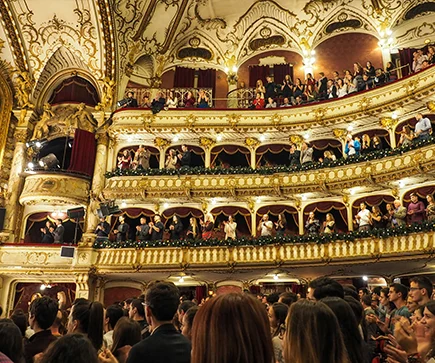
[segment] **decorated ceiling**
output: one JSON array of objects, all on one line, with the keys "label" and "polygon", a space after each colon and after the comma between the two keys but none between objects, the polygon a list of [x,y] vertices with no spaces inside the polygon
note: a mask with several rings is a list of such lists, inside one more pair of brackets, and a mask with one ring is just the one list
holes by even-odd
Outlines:
[{"label": "decorated ceiling", "polygon": [[435,2],[417,0],[274,0],[70,0],[2,0],[0,4],[0,58],[4,64],[9,64],[19,72],[27,72],[32,86],[31,98],[34,105],[46,101],[50,90],[73,72],[77,72],[94,83],[101,94],[110,86],[116,87],[118,96],[123,93],[129,80],[134,80],[148,86],[159,86],[162,74],[176,65],[195,67],[209,67],[223,70],[230,65],[238,66],[254,56],[270,50],[288,50],[306,57],[323,41],[340,34],[354,32],[370,34],[378,39],[381,45],[388,44],[388,52],[400,47],[423,46],[425,41],[433,42],[435,31]]}]

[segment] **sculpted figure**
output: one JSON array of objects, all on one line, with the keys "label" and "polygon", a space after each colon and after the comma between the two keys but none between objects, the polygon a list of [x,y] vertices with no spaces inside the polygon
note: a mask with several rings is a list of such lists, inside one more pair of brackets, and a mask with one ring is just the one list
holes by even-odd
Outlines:
[{"label": "sculpted figure", "polygon": [[51,118],[54,117],[54,112],[53,112],[50,104],[49,103],[45,103],[43,107],[43,113],[40,119],[35,126],[32,139],[40,139],[44,137],[48,136],[49,132],[49,123],[48,123]]},{"label": "sculpted figure", "polygon": [[71,126],[73,128],[77,128],[88,131],[93,132],[96,125],[92,115],[86,108],[85,102],[78,105],[78,106],[75,112],[67,118],[67,127]]}]

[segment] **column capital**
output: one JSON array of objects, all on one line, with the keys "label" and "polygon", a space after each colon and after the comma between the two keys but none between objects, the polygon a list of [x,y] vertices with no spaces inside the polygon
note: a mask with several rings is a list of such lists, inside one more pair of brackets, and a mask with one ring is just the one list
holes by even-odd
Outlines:
[{"label": "column capital", "polygon": [[29,130],[26,128],[19,127],[15,130],[14,134],[14,138],[17,143],[26,143],[28,140],[29,134]]},{"label": "column capital", "polygon": [[109,145],[110,139],[107,133],[105,131],[103,132],[97,132],[95,136],[97,141],[98,146],[99,145],[103,145],[107,147]]}]

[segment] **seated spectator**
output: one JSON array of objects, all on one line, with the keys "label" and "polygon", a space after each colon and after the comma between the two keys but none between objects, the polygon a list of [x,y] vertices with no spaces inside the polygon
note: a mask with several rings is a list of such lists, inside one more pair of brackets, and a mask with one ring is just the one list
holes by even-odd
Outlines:
[{"label": "seated spectator", "polygon": [[170,90],[168,95],[166,99],[166,107],[171,108],[177,108],[178,106],[178,98],[174,96],[174,91],[172,90]]},{"label": "seated spectator", "polygon": [[206,94],[204,90],[202,88],[199,92],[198,96],[197,105],[198,108],[209,108],[209,99]]},{"label": "seated spectator", "polygon": [[385,67],[386,81],[388,82],[397,80],[397,72],[392,62],[387,62],[386,69]]},{"label": "seated spectator", "polygon": [[358,91],[357,86],[358,83],[357,82],[356,78],[352,78],[354,77],[350,74],[349,74],[345,76],[345,80],[344,81],[347,87],[347,94],[351,94],[356,92]]},{"label": "seated spectator", "polygon": [[121,317],[117,322],[113,331],[113,343],[110,349],[113,355],[118,361],[118,363],[126,363],[130,349],[135,345],[141,341],[141,330],[140,326],[137,322],[126,317]]},{"label": "seated spectator", "polygon": [[430,64],[428,60],[424,60],[422,63],[421,70],[427,69],[430,65]]},{"label": "seated spectator", "polygon": [[363,68],[359,62],[355,62],[353,65],[353,77],[362,77],[364,73],[364,69]]},{"label": "seated spectator", "polygon": [[337,96],[338,98],[343,97],[347,95],[347,86],[341,78],[339,78],[336,84],[337,92]]},{"label": "seated spectator", "polygon": [[365,90],[369,90],[373,88],[373,80],[369,78],[370,77],[365,74],[362,77],[362,81],[358,83],[358,92],[364,91]]},{"label": "seated spectator", "polygon": [[195,103],[195,99],[191,91],[188,91],[184,99],[183,98],[184,107],[187,108],[193,108]]},{"label": "seated spectator", "polygon": [[337,318],[329,307],[321,302],[315,302],[307,300],[301,300],[291,305],[286,321],[286,331],[284,339],[284,348],[283,350],[285,362],[335,363],[340,362],[350,362],[347,353],[343,338]]},{"label": "seated spectator", "polygon": [[151,104],[151,109],[153,114],[156,114],[160,112],[165,106],[166,101],[164,97],[162,92],[158,92]]},{"label": "seated spectator", "polygon": [[294,106],[296,106],[303,105],[304,103],[302,96],[297,96],[294,101]]},{"label": "seated spectator", "polygon": [[327,97],[328,99],[337,98],[338,96],[337,92],[337,88],[332,80],[328,80],[327,83]]},{"label": "seated spectator", "polygon": [[385,72],[380,68],[377,68],[375,72],[374,82],[374,86],[377,87],[384,85],[386,82],[387,81]]},{"label": "seated spectator", "polygon": [[285,97],[282,104],[281,103],[280,107],[291,107],[292,105],[289,100],[289,98]]},{"label": "seated spectator", "polygon": [[412,70],[413,72],[417,72],[421,70],[423,62],[426,60],[427,60],[427,58],[423,53],[421,50],[418,50],[413,53],[413,57]]},{"label": "seated spectator", "polygon": [[268,101],[265,107],[266,108],[275,108],[277,107],[276,103],[272,97],[270,97],[267,99]]},{"label": "seated spectator", "polygon": [[124,106],[122,107],[138,107],[138,104],[137,99],[134,98],[134,92],[130,91],[127,94],[126,102]]},{"label": "seated spectator", "polygon": [[141,108],[149,108],[151,107],[151,103],[149,99],[149,95],[144,95],[142,101],[140,105]]},{"label": "seated spectator", "polygon": [[67,334],[51,344],[43,356],[39,363],[98,363],[97,352],[89,339],[84,334]]},{"label": "seated spectator", "polygon": [[427,59],[430,65],[435,64],[435,47],[433,46],[428,46],[427,57]]},{"label": "seated spectator", "polygon": [[376,73],[375,69],[370,61],[367,61],[366,66],[364,69],[364,74],[368,76],[370,78],[374,78]]},{"label": "seated spectator", "polygon": [[415,137],[414,133],[410,127],[409,125],[404,125],[400,134],[401,134],[400,139],[398,143],[398,147],[404,146],[403,147],[409,146],[411,145],[413,140]]},{"label": "seated spectator", "polygon": [[338,71],[334,71],[332,74],[332,79],[335,84],[339,83],[338,82],[341,78]]},{"label": "seated spectator", "polygon": [[261,93],[257,92],[256,94],[256,98],[254,99],[252,104],[250,108],[253,109],[263,109],[265,104],[265,102],[264,98],[263,98]]},{"label": "seated spectator", "polygon": [[16,363],[20,363],[24,361],[23,342],[23,336],[20,331],[17,325],[10,319],[0,319],[0,352],[9,358],[12,362]]},{"label": "seated spectator", "polygon": [[233,293],[226,293],[212,298],[201,307],[195,317],[192,333],[192,352],[191,363],[203,363],[207,362],[222,363],[226,362],[249,363],[271,363],[275,360],[269,322],[264,305],[258,300],[249,294]]},{"label": "seated spectator", "polygon": [[302,83],[301,79],[299,78],[297,78],[293,87],[293,96],[295,99],[299,96],[300,97],[302,97],[305,91],[305,87]]}]

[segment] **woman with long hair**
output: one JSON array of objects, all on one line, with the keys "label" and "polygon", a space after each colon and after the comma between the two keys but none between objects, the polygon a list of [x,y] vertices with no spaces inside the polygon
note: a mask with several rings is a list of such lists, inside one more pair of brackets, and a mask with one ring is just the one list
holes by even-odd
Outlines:
[{"label": "woman with long hair", "polygon": [[211,213],[207,213],[205,216],[205,220],[203,222],[201,219],[200,223],[202,228],[202,239],[207,240],[211,238],[212,236],[213,229],[214,225],[214,219],[212,214]]},{"label": "woman with long hair", "polygon": [[379,229],[385,227],[385,223],[383,217],[383,216],[379,207],[380,206],[373,206],[372,209],[372,224],[373,228]]},{"label": "woman with long hair", "polygon": [[249,294],[235,293],[227,293],[212,298],[201,307],[195,317],[192,332],[192,350],[191,363],[273,363],[274,359],[273,348],[268,319],[264,305],[258,300]]},{"label": "woman with long hair", "polygon": [[284,362],[289,363],[349,363],[349,361],[341,332],[337,318],[329,307],[320,301],[312,301],[301,299],[290,306],[289,313],[286,322],[286,331],[284,339]]},{"label": "woman with long hair", "polygon": [[268,313],[271,330],[273,347],[274,347],[274,353],[276,362],[284,363],[283,352],[283,338],[285,331],[285,323],[287,316],[289,308],[287,304],[281,303],[275,303],[269,307]]},{"label": "woman with long hair", "polygon": [[285,233],[287,226],[287,222],[284,213],[280,213],[278,216],[278,220],[275,223],[276,232],[277,236],[283,236]]},{"label": "woman with long hair", "polygon": [[173,218],[172,222],[169,227],[170,233],[170,240],[179,240],[181,239],[181,235],[183,231],[183,225],[182,223],[176,215],[174,215]]},{"label": "woman with long hair", "polygon": [[118,320],[115,326],[113,334],[113,343],[111,349],[112,354],[116,357],[119,363],[126,363],[128,356],[129,348],[141,341],[141,328],[138,322],[128,318],[129,317],[123,317]]},{"label": "woman with long hair", "polygon": [[198,234],[198,228],[196,218],[192,217],[191,217],[189,221],[189,226],[186,233],[186,237],[191,240],[195,240],[197,238]]},{"label": "woman with long hair", "polygon": [[0,319],[0,352],[7,356],[12,362],[17,363],[24,363],[23,337],[17,325],[10,319]]},{"label": "woman with long hair", "polygon": [[402,129],[400,139],[398,145],[398,147],[402,146],[405,147],[411,145],[413,140],[415,137],[415,136],[409,125],[405,125]]},{"label": "woman with long hair", "polygon": [[96,350],[100,350],[103,344],[104,309],[100,302],[90,302],[89,300],[82,298],[74,300],[68,320],[68,332],[69,334],[77,332],[86,335]]},{"label": "woman with long hair", "polygon": [[363,347],[363,340],[358,326],[359,324],[353,311],[349,304],[343,299],[336,297],[328,297],[321,300],[324,303],[333,311],[337,318],[343,337],[345,346],[347,350],[350,363],[365,363],[369,359],[365,359],[365,355]]},{"label": "woman with long hair", "polygon": [[426,197],[428,204],[426,208],[426,215],[428,220],[431,221],[435,221],[435,202],[434,197],[432,194],[428,194]]},{"label": "woman with long hair", "polygon": [[326,218],[323,224],[323,233],[327,234],[331,234],[335,232],[335,220],[332,214],[331,213],[327,213],[326,216]]},{"label": "woman with long hair", "polygon": [[97,351],[94,349],[93,345],[87,337],[82,334],[68,334],[51,343],[39,362],[40,363],[98,363]]}]

